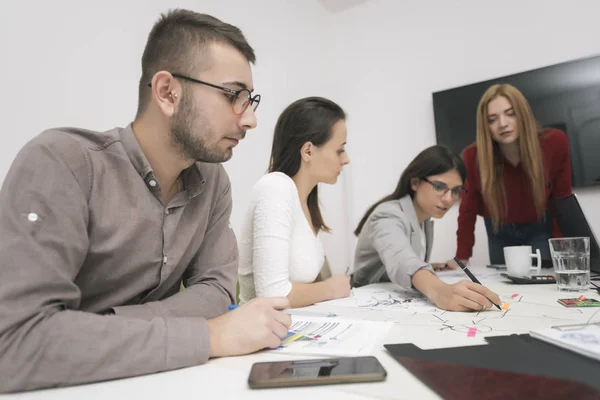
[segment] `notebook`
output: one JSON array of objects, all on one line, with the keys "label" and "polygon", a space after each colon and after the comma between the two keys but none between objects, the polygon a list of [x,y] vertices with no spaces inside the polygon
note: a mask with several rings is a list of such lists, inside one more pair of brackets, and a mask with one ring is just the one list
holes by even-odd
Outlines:
[{"label": "notebook", "polygon": [[557,326],[541,329],[531,330],[530,335],[532,337],[552,344],[577,353],[600,361],[600,323],[594,323],[592,324],[584,324]]},{"label": "notebook", "polygon": [[600,400],[600,363],[593,359],[533,338],[527,334],[512,335],[485,337],[487,345],[475,345],[450,348],[428,349],[423,350],[410,343],[386,344],[385,347],[393,357],[416,377],[445,399],[469,400],[541,399],[545,400],[556,399]]},{"label": "notebook", "polygon": [[434,391],[443,399],[450,400],[531,400],[537,399],[554,400],[574,399],[581,400],[597,400],[600,396],[600,391],[585,383],[563,378],[506,371],[440,362],[398,356],[397,361],[401,364],[417,378]]}]

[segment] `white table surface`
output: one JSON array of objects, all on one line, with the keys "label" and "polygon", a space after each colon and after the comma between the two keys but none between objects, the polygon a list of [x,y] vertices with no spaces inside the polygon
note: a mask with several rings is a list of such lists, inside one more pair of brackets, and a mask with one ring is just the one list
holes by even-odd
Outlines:
[{"label": "white table surface", "polygon": [[[114,399],[204,399],[208,398],[267,399],[347,398],[352,399],[439,399],[434,392],[415,378],[383,349],[383,344],[402,343],[412,343],[422,348],[433,348],[485,344],[484,336],[528,333],[531,329],[586,322],[600,322],[600,308],[566,308],[557,303],[556,299],[581,296],[600,298],[595,290],[576,294],[559,292],[555,284],[535,285],[515,285],[501,277],[498,271],[482,267],[471,267],[472,271],[484,285],[495,291],[510,302],[520,302],[505,314],[495,309],[479,313],[455,313],[438,311],[432,314],[392,310],[375,310],[316,305],[315,309],[333,311],[341,317],[369,320],[380,320],[394,321],[394,325],[384,340],[376,346],[373,352],[388,372],[386,381],[378,383],[352,384],[312,387],[252,390],[247,387],[247,378],[252,363],[263,361],[308,358],[264,351],[247,356],[213,359],[205,365],[156,374],[93,384],[7,395],[0,395],[1,399],[27,400]],[[442,279],[452,282],[459,280],[462,272],[441,273]],[[475,337],[468,337],[464,330],[472,326],[481,327]]]}]

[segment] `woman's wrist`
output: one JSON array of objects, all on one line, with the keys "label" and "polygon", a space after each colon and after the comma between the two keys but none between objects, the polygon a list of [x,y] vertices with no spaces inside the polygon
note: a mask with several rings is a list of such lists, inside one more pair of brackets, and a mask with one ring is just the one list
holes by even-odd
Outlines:
[{"label": "woman's wrist", "polygon": [[412,278],[412,282],[413,286],[429,299],[435,303],[436,296],[444,285],[447,285],[438,278],[435,274],[430,271],[426,269],[421,269],[414,274]]},{"label": "woman's wrist", "polygon": [[314,285],[318,287],[319,292],[323,294],[325,301],[334,299],[334,289],[331,283],[331,279],[326,279],[326,280],[319,282],[314,283]]}]

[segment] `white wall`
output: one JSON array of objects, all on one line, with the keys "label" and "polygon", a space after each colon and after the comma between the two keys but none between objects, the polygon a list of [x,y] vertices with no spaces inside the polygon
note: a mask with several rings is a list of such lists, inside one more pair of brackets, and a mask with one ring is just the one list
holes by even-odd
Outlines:
[{"label": "white wall", "polygon": [[[356,224],[368,206],[382,196],[392,192],[402,170],[420,150],[436,143],[431,96],[432,92],[599,53],[600,26],[597,22],[600,4],[592,0],[569,2],[560,0],[544,1],[507,0],[500,2],[469,0],[454,1],[440,0],[407,1],[385,0],[372,0],[367,3],[334,16],[333,31],[336,37],[335,69],[343,105],[353,117],[349,124],[349,154],[353,158],[350,215],[352,227]],[[433,261],[443,261],[454,255],[456,247],[457,206],[443,219],[436,221],[436,239],[432,255]],[[600,198],[600,188],[576,190],[591,224],[600,229],[600,211],[596,206]],[[472,263],[488,263],[487,242],[483,220],[479,218],[476,229],[476,243]]]},{"label": "white wall", "polygon": [[[0,149],[0,183],[21,145],[47,127],[78,126],[101,130],[131,122],[136,108],[140,61],[147,34],[160,12],[176,6],[209,13],[241,28],[258,54],[258,62],[254,70],[255,88],[264,96],[259,111],[259,126],[236,148],[234,158],[226,164],[234,189],[233,227],[238,233],[251,187],[266,170],[276,118],[286,105],[302,96],[321,95],[337,101],[348,113],[350,163],[337,185],[320,188],[326,222],[334,229],[334,235],[324,235],[326,251],[335,270],[342,270],[351,263],[354,241],[351,232],[368,205],[392,190],[403,168],[422,149],[435,143],[431,92],[597,53],[600,28],[594,19],[600,9],[593,0],[577,1],[577,7],[563,1],[527,1],[509,0],[501,3],[434,0],[413,1],[373,0],[332,15],[318,1],[280,0],[161,1],[157,0],[106,1],[93,3],[70,0],[21,0],[4,7],[0,17],[0,72],[3,95],[0,99],[3,145]],[[433,259],[442,260],[454,254],[457,211],[452,209],[447,217],[437,222]],[[592,206],[600,199],[599,189],[577,190],[585,210],[595,226],[600,226],[600,212]],[[478,223],[474,262],[487,262],[487,248],[483,226]]]},{"label": "white wall", "polygon": [[[258,55],[254,72],[255,88],[263,97],[258,113],[259,126],[235,149],[233,160],[225,164],[232,181],[234,196],[233,227],[238,233],[251,187],[266,172],[276,118],[286,105],[301,97],[312,95],[332,96],[331,82],[327,77],[330,71],[331,14],[317,1],[236,0],[205,1],[195,0],[164,1],[156,0],[106,0],[99,2],[64,0],[21,0],[4,7],[0,17],[0,71],[3,95],[0,99],[3,145],[0,149],[0,184],[15,155],[24,143],[44,129],[59,126],[77,126],[97,130],[104,130],[128,124],[134,118],[137,102],[137,87],[141,69],[140,60],[148,33],[161,12],[171,8],[186,8],[210,14],[241,28]],[[347,219],[340,186],[322,189],[326,220],[337,231],[344,231]],[[329,250],[343,247],[335,241],[344,237],[327,235],[325,239],[332,263],[340,269],[348,263],[346,252]]]}]

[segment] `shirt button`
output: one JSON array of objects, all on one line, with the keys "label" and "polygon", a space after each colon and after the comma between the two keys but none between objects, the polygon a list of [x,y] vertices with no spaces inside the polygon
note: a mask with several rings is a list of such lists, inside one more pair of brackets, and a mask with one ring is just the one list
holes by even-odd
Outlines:
[{"label": "shirt button", "polygon": [[165,214],[168,215],[169,215],[170,212],[169,209],[165,209]]},{"label": "shirt button", "polygon": [[38,220],[38,215],[35,213],[29,213],[27,217],[29,221],[34,222]]},{"label": "shirt button", "polygon": [[163,258],[163,264],[166,264],[168,259],[167,255],[166,257],[165,255]]},{"label": "shirt button", "polygon": [[152,187],[156,187],[157,185],[157,181],[153,179],[152,179],[147,183]]}]

